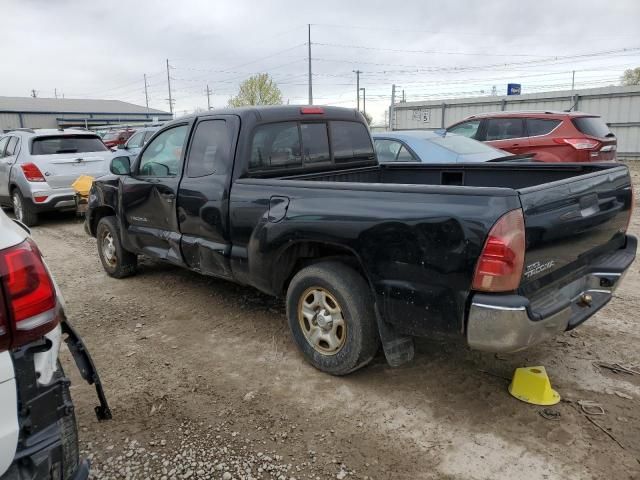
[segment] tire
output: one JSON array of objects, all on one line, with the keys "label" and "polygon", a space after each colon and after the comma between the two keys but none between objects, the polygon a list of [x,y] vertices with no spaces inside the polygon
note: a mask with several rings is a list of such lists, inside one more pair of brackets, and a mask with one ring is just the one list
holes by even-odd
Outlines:
[{"label": "tire", "polygon": [[30,201],[26,200],[21,192],[17,187],[12,192],[12,204],[15,218],[24,224],[29,227],[35,226],[38,222],[38,215]]},{"label": "tire", "polygon": [[373,359],[379,347],[379,339],[372,295],[367,282],[358,272],[340,262],[328,261],[306,267],[298,272],[293,278],[287,291],[286,302],[288,322],[294,340],[309,363],[319,370],[334,375],[345,375],[365,366]]},{"label": "tire", "polygon": [[104,269],[109,276],[116,278],[124,278],[135,274],[137,269],[137,255],[124,249],[121,244],[118,227],[114,216],[108,216],[100,219],[96,232],[98,251],[99,256]]}]

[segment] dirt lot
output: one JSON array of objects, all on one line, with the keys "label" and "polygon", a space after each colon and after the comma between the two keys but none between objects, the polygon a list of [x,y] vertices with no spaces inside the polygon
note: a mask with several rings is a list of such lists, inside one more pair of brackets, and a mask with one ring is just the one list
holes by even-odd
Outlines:
[{"label": "dirt lot", "polygon": [[[93,239],[84,234],[81,223],[70,216],[56,216],[33,231],[66,298],[68,314],[86,341],[100,370],[115,419],[99,424],[92,411],[96,401],[92,388],[82,383],[64,358],[73,381],[72,391],[78,415],[83,454],[92,458],[95,478],[315,478],[368,478],[379,479],[458,478],[471,479],[640,478],[640,376],[618,374],[593,366],[596,361],[640,366],[638,310],[640,306],[640,266],[637,262],[609,306],[580,328],[520,355],[498,356],[469,351],[462,343],[419,340],[415,362],[397,370],[387,366],[381,354],[369,367],[343,379],[322,374],[305,363],[289,338],[282,302],[245,288],[158,263],[144,262],[137,276],[124,280],[112,280],[102,271]],[[543,418],[538,407],[519,402],[507,393],[508,379],[517,366],[545,365],[554,386],[565,400],[554,408],[562,415],[555,421]],[[594,400],[603,406],[607,414],[593,418],[605,431],[593,424],[575,407],[578,400]],[[640,235],[640,209],[636,209],[632,231]],[[634,168],[634,180],[640,180],[640,166]]]}]

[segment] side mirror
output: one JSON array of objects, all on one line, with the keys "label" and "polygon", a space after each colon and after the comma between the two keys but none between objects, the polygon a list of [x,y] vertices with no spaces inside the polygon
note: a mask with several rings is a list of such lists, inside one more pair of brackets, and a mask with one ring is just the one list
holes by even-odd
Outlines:
[{"label": "side mirror", "polygon": [[131,175],[131,160],[129,156],[119,156],[112,159],[110,165],[110,170],[112,174],[119,175]]},{"label": "side mirror", "polygon": [[126,145],[123,143],[117,145],[117,149],[126,149]]}]

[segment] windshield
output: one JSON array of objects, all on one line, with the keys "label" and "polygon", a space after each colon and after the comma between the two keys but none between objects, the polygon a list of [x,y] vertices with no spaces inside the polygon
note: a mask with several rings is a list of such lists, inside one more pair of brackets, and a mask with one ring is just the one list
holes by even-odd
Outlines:
[{"label": "windshield", "polygon": [[107,148],[98,136],[80,135],[76,136],[70,135],[61,136],[43,137],[34,139],[31,148],[31,155],[44,155],[70,153],[79,153],[107,151]]},{"label": "windshield", "polygon": [[604,138],[608,136],[612,136],[612,134],[608,127],[600,117],[580,117],[572,119],[572,121],[577,129],[584,134],[587,135],[600,138]]}]

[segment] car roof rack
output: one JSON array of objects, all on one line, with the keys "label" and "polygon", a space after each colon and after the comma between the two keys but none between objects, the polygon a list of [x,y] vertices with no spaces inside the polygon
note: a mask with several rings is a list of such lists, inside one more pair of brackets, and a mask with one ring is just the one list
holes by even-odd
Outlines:
[{"label": "car roof rack", "polygon": [[34,129],[30,128],[16,128],[15,129],[11,129],[8,133],[12,132],[21,131],[32,133],[36,133]]}]

